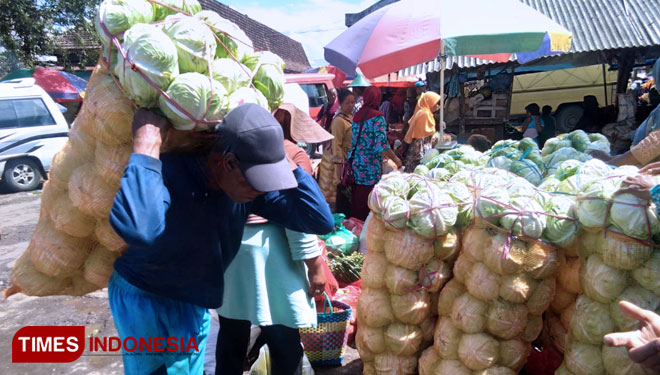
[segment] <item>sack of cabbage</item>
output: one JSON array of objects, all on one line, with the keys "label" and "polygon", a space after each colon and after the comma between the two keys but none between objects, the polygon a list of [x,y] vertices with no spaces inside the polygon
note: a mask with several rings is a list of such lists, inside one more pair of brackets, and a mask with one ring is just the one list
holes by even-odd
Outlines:
[{"label": "sack of cabbage", "polygon": [[581,225],[585,230],[578,241],[577,250],[581,260],[580,281],[582,292],[577,299],[569,325],[564,362],[557,373],[562,375],[603,374],[645,374],[646,370],[631,361],[625,348],[611,348],[603,345],[603,335],[613,332],[636,330],[638,322],[622,315],[617,302],[625,300],[651,311],[660,312],[660,255],[657,249],[658,237],[660,230],[655,206],[630,194],[615,195],[625,177],[636,174],[636,168],[624,167],[610,170],[607,174],[597,176],[581,186],[577,195],[577,215]]},{"label": "sack of cabbage", "polygon": [[439,316],[434,335],[434,345],[423,353],[419,362],[420,374],[516,374],[521,370],[531,349],[531,342],[535,340],[543,328],[542,314],[549,308],[555,292],[557,270],[564,260],[562,252],[548,243],[519,237],[512,238],[509,232],[495,226],[484,219],[477,219],[462,236],[462,249],[453,269],[454,278],[446,284],[440,294],[437,307]]},{"label": "sack of cabbage", "polygon": [[245,102],[253,102],[267,108],[278,105],[283,95],[283,64],[280,58],[268,52],[255,52],[249,40],[237,26],[212,12],[202,11],[196,0],[153,2],[142,0],[105,0],[100,5],[96,19],[96,28],[104,44],[105,61],[97,66],[87,87],[85,100],[69,134],[69,141],[53,160],[48,180],[43,189],[39,222],[27,248],[12,269],[11,286],[4,295],[20,292],[30,295],[82,295],[106,286],[111,275],[113,262],[126,248],[124,241],[115,234],[108,222],[109,211],[132,150],[131,124],[136,106],[160,109],[179,132],[174,133],[175,142],[163,147],[189,151],[208,146],[212,138],[196,135],[191,130],[210,130],[233,108]]},{"label": "sack of cabbage", "polygon": [[211,131],[227,113],[242,103],[255,103],[267,109],[273,109],[281,103],[285,81],[283,60],[271,52],[255,52],[252,42],[238,26],[211,11],[202,11],[197,0],[154,2],[147,0],[104,0],[101,4],[95,21],[96,29],[104,45],[103,61],[117,79],[125,94],[139,107],[159,108],[175,128],[182,130]]},{"label": "sack of cabbage", "polygon": [[[439,291],[451,277],[451,268],[460,248],[460,240],[455,227],[459,205],[434,182],[417,176],[394,173],[389,175],[378,185],[371,197],[372,216],[366,229],[367,252],[361,274],[363,290],[358,303],[358,316],[359,326],[356,338],[357,347],[364,365],[364,374],[417,374],[417,365],[420,353],[432,343],[436,316],[436,308]],[[412,209],[395,218],[392,214],[399,200],[387,204],[388,199],[384,199],[386,189]],[[378,203],[382,197],[384,206]]]}]

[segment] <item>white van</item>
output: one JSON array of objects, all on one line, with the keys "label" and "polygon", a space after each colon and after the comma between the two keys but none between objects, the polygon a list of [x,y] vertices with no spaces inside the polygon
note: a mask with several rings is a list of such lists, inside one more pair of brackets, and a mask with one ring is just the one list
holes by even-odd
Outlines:
[{"label": "white van", "polygon": [[40,185],[42,178],[46,180],[53,156],[67,143],[69,127],[59,107],[42,88],[35,84],[33,78],[25,78],[0,82],[0,182],[8,191],[26,191],[35,189]]}]

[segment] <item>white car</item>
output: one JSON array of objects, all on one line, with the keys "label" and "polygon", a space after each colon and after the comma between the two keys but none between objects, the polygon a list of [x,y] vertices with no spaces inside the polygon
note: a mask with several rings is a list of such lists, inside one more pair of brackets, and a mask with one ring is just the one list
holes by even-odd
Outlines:
[{"label": "white car", "polygon": [[42,88],[36,85],[33,78],[25,78],[0,82],[0,182],[8,191],[26,191],[35,189],[40,185],[42,178],[46,179],[54,155],[67,143],[69,127],[58,105],[51,98]]}]

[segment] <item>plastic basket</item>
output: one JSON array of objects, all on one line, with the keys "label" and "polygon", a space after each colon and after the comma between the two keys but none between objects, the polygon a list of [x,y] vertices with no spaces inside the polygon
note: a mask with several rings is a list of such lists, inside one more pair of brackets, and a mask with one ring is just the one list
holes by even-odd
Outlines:
[{"label": "plastic basket", "polygon": [[[317,327],[303,328],[299,330],[305,353],[307,357],[313,366],[341,366],[347,350],[348,332],[348,328],[351,315],[351,308],[348,304],[337,301],[331,301],[328,295],[324,293],[325,299],[323,312],[317,313]],[[342,311],[334,312],[335,307]]]}]

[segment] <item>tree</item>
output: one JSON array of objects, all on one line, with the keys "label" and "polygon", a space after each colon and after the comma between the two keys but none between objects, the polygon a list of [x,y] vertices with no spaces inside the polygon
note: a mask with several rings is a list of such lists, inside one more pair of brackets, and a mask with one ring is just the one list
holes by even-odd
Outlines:
[{"label": "tree", "polygon": [[0,46],[4,47],[8,52],[15,55],[19,62],[27,66],[33,66],[37,55],[46,55],[53,54],[55,41],[58,35],[71,28],[93,30],[92,22],[98,0],[0,0]]}]

